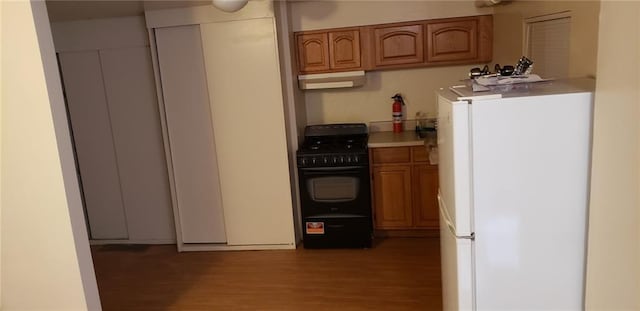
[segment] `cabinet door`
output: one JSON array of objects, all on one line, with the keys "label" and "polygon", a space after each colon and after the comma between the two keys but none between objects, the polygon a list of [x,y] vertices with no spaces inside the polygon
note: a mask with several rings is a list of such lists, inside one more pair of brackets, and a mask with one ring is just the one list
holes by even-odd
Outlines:
[{"label": "cabinet door", "polygon": [[411,170],[411,165],[386,165],[373,168],[374,200],[375,222],[377,229],[399,229],[410,228],[412,224]]},{"label": "cabinet door", "polygon": [[418,164],[413,166],[413,181],[412,185],[414,214],[414,219],[413,223],[415,227],[434,229],[439,228],[439,215],[437,199],[438,185],[438,170],[437,166],[425,164]]},{"label": "cabinet door", "polygon": [[328,33],[329,45],[330,69],[357,69],[361,68],[360,37],[360,33],[358,29],[353,29],[355,30],[333,31]]},{"label": "cabinet door", "polygon": [[478,58],[478,18],[470,19],[458,19],[427,23],[426,27],[427,47],[427,62],[442,62],[465,61],[472,60]]},{"label": "cabinet door", "polygon": [[301,33],[296,35],[296,39],[298,50],[298,64],[300,72],[311,72],[326,71],[330,69],[329,60],[329,47],[327,39],[327,32],[323,33],[315,33],[311,34]]},{"label": "cabinet door", "polygon": [[414,25],[394,26],[384,26],[374,27],[373,31],[374,53],[374,63],[375,67],[382,66],[407,64],[424,63],[423,29],[422,24],[412,24]]}]

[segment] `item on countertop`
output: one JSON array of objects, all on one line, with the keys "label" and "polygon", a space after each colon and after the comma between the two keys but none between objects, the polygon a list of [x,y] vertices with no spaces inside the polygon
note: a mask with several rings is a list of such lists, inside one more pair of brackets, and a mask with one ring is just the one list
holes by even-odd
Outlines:
[{"label": "item on countertop", "polygon": [[500,67],[499,63],[498,65],[497,63],[494,68],[497,74],[501,76],[511,76],[514,72],[514,66],[508,65],[503,66],[505,67]]},{"label": "item on countertop", "polygon": [[469,78],[474,80],[480,77],[512,76],[519,76],[530,75],[532,71],[533,67],[533,61],[526,57],[527,56],[522,56],[519,60],[515,67],[510,65],[506,65],[502,67],[498,64],[494,65],[495,74],[489,71],[488,65],[486,65],[481,69],[477,67],[472,68],[469,72]]},{"label": "item on countertop", "polygon": [[503,85],[512,84],[525,83],[546,81],[539,76],[534,74],[528,75],[515,75],[507,77],[496,76],[490,77],[492,76],[485,76],[475,79],[474,83],[484,86],[488,86]]},{"label": "item on countertop", "polygon": [[518,62],[513,73],[513,75],[528,75],[531,73],[532,69],[533,61],[529,59],[525,56],[522,56]]},{"label": "item on countertop", "polygon": [[469,77],[472,79],[482,76],[492,74],[490,73],[488,65],[486,65],[481,69],[477,67],[471,69],[469,73]]},{"label": "item on countertop", "polygon": [[394,103],[392,105],[393,130],[394,133],[399,133],[403,131],[402,112],[402,108],[405,104],[403,99],[401,95],[398,93],[391,98],[394,99]]}]

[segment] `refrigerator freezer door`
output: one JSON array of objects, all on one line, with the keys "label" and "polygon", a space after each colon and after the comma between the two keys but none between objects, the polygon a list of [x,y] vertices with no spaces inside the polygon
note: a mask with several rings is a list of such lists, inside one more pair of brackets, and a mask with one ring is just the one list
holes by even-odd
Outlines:
[{"label": "refrigerator freezer door", "polygon": [[590,146],[591,93],[535,96],[480,101],[472,103],[474,224],[475,240],[474,245],[476,288],[476,305],[478,310],[583,310],[586,227]]},{"label": "refrigerator freezer door", "polygon": [[441,205],[440,211],[441,265],[442,269],[443,310],[447,311],[470,310],[474,310],[474,296],[472,240],[457,238],[450,225],[450,220]]},{"label": "refrigerator freezer door", "polygon": [[447,213],[451,218],[451,222],[456,229],[456,235],[461,236],[469,235],[473,232],[472,223],[471,184],[470,140],[469,103],[465,101],[457,101],[457,96],[448,90],[440,90],[438,94],[438,141],[439,164],[439,180],[441,199],[444,203]]}]

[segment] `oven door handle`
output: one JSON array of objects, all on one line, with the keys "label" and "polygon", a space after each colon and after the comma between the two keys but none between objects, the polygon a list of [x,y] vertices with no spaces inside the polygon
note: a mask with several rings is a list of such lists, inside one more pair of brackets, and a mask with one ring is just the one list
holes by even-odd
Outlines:
[{"label": "oven door handle", "polygon": [[359,170],[365,168],[367,168],[367,166],[350,166],[346,167],[318,167],[302,168],[298,168],[303,171],[318,172],[325,172],[346,171],[352,171]]}]

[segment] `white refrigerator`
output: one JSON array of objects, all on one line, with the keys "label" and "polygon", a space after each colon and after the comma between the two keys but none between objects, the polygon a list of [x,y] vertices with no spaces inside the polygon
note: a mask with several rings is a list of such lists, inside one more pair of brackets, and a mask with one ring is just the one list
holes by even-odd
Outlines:
[{"label": "white refrigerator", "polygon": [[458,86],[438,91],[438,128],[440,229],[444,310],[582,310],[584,306],[587,213],[588,203],[594,81],[590,79],[573,79],[498,87],[490,92],[472,92],[469,87]]}]

